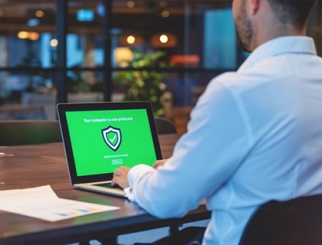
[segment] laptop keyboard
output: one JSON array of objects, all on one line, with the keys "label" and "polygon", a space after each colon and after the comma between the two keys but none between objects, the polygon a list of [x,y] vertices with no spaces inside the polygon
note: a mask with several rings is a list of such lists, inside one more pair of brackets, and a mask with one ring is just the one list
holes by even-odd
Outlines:
[{"label": "laptop keyboard", "polygon": [[111,183],[102,183],[100,184],[95,184],[95,186],[96,186],[112,189],[118,189],[123,190],[121,187],[117,186],[112,186]]}]

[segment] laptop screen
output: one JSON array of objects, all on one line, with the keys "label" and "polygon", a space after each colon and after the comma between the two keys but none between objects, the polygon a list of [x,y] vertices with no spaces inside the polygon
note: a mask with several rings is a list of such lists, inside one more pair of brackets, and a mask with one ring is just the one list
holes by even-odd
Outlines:
[{"label": "laptop screen", "polygon": [[91,175],[96,174],[110,173],[120,166],[132,167],[140,163],[144,163],[152,165],[156,160],[156,156],[148,119],[146,110],[142,109],[131,109],[133,110],[110,111],[88,111],[66,112],[68,126],[75,163],[77,176]]},{"label": "laptop screen", "polygon": [[152,165],[156,160],[161,158],[161,155],[156,133],[153,116],[151,121],[151,112],[145,107],[151,105],[149,104],[134,102],[138,106],[134,107],[132,103],[99,103],[89,104],[87,108],[79,104],[61,104],[57,106],[66,108],[59,110],[61,126],[70,174],[75,183],[82,182],[77,180],[99,181],[106,180],[108,174],[111,176],[115,169],[121,166],[132,167],[141,163]]}]

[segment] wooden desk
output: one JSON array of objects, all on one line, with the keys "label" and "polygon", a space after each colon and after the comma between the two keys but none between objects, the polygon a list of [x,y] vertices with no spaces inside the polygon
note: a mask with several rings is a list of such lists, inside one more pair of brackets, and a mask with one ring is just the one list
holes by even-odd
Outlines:
[{"label": "wooden desk", "polygon": [[[170,219],[160,220],[150,215],[134,203],[132,203],[125,199],[73,189],[70,184],[68,174],[62,143],[53,143],[49,144],[22,146],[0,147],[0,151],[14,156],[0,157],[0,190],[34,187],[45,185],[50,185],[58,196],[62,198],[108,205],[119,206],[119,210],[84,216],[57,222],[49,222],[16,214],[0,211],[0,244],[63,244],[75,242],[87,241],[93,239],[105,239],[114,238],[121,234],[173,225],[177,225],[194,221],[208,219],[210,215],[203,204],[196,210],[192,211],[184,217],[179,219]],[[161,135],[159,136],[164,159],[171,156],[174,144],[178,140],[178,135]]]}]

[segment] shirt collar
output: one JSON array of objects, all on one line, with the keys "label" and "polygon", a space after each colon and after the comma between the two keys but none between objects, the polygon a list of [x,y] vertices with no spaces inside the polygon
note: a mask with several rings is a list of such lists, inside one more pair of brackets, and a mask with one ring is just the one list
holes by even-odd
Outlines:
[{"label": "shirt collar", "polygon": [[244,71],[250,68],[259,62],[270,57],[288,53],[308,54],[313,55],[317,55],[314,42],[312,38],[305,36],[286,36],[284,37],[280,37],[269,41],[263,44],[256,48],[241,66],[238,70],[238,72]]}]

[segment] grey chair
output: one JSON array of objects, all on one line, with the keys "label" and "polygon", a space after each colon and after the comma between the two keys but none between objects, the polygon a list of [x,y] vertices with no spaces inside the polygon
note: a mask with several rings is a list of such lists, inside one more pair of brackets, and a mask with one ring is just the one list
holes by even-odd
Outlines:
[{"label": "grey chair", "polygon": [[173,134],[177,133],[177,131],[175,125],[169,119],[161,117],[155,117],[155,123],[158,134]]},{"label": "grey chair", "polygon": [[314,196],[301,197],[292,200],[283,202],[271,201],[261,206],[253,215],[249,221],[244,231],[239,245],[318,245],[322,244],[322,195],[316,195]]},{"label": "grey chair", "polygon": [[0,121],[0,146],[26,145],[29,144],[39,144],[57,142],[61,142],[62,140],[60,132],[59,123],[57,120],[7,120],[3,121]]}]

